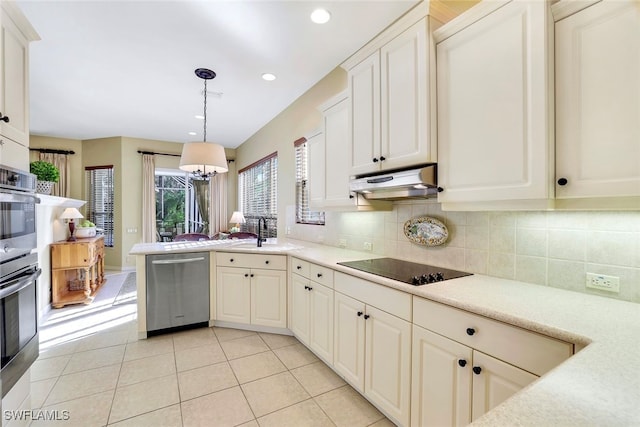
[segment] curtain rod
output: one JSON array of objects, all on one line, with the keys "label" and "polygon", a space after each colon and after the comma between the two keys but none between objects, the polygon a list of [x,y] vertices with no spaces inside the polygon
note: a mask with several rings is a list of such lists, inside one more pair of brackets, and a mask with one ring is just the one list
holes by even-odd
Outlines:
[{"label": "curtain rod", "polygon": [[[139,150],[137,152],[141,154],[158,155],[172,156],[176,157],[180,157],[182,156],[178,154],[168,153],[161,153],[149,151]],[[227,162],[230,163],[235,162],[235,159],[227,159]]]},{"label": "curtain rod", "polygon": [[44,153],[62,154],[67,155],[74,155],[76,151],[68,150],[47,149],[43,148],[29,148],[30,151],[38,151]]}]

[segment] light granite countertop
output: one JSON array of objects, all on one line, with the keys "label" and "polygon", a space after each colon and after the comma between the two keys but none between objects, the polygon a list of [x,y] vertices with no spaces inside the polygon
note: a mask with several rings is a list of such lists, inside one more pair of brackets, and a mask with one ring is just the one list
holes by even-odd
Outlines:
[{"label": "light granite countertop", "polygon": [[[640,426],[640,304],[481,275],[474,275],[429,285],[416,287],[335,264],[339,262],[377,257],[371,254],[293,240],[279,239],[260,251],[271,253],[284,253],[387,286],[576,344],[582,350],[473,423],[478,426]],[[227,251],[256,252],[235,242],[228,243],[184,242],[201,244],[183,248],[166,244],[135,245],[130,254],[136,254],[222,250]]]}]

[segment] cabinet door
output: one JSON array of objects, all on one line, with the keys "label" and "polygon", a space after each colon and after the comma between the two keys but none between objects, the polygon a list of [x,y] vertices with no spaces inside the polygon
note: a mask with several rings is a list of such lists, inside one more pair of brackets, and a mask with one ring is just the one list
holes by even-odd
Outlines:
[{"label": "cabinet door", "polygon": [[426,426],[467,426],[471,421],[472,357],[472,350],[468,347],[444,337],[414,325],[413,329],[412,386],[411,425],[415,427]]},{"label": "cabinet door", "polygon": [[311,137],[306,141],[308,161],[307,165],[308,179],[304,186],[308,183],[309,197],[309,205],[312,207],[324,207],[326,193],[325,182],[325,172],[326,166],[324,134],[320,133]]},{"label": "cabinet door", "polygon": [[216,297],[216,320],[228,321],[246,324],[250,324],[251,320],[250,301],[251,301],[250,294],[251,289],[250,282],[250,270],[241,268],[218,267],[216,273]]},{"label": "cabinet door", "polygon": [[309,287],[313,288],[309,291],[310,297],[310,346],[312,350],[329,364],[333,364],[333,324],[334,302],[334,291],[318,283],[311,282]]},{"label": "cabinet door", "polygon": [[364,317],[365,305],[361,302],[340,293],[335,292],[334,298],[335,302],[334,345],[334,369],[340,374],[355,388],[361,392],[364,392],[365,332],[365,322]]},{"label": "cabinet door", "polygon": [[7,138],[0,136],[0,164],[22,170],[29,170],[29,152],[28,148]]},{"label": "cabinet door", "polygon": [[365,322],[365,394],[402,425],[409,425],[410,417],[411,358],[411,323],[370,306],[366,306],[366,312],[367,318]]},{"label": "cabinet door", "polygon": [[477,351],[474,351],[473,358],[473,364],[474,370],[480,369],[479,374],[474,371],[473,380],[472,421],[476,419],[498,405],[517,392],[538,378],[537,376]]},{"label": "cabinet door", "polygon": [[556,23],[555,31],[556,59],[556,179],[566,178],[566,185],[556,185],[556,198],[615,196],[640,196],[640,9],[637,1],[602,1]]},{"label": "cabinet door", "polygon": [[352,153],[346,148],[349,147],[349,132],[348,128],[349,114],[348,106],[349,102],[347,98],[343,98],[341,101],[323,112],[324,116],[324,142],[327,162],[325,168],[324,179],[325,177],[325,195],[324,206],[330,207],[337,206],[355,206],[354,200],[350,198],[349,187],[349,178],[351,170],[351,161],[350,157]]},{"label": "cabinet door", "polygon": [[0,121],[0,134],[13,140],[26,147],[29,147],[28,102],[29,95],[28,88],[28,41],[10,17],[2,13],[1,29],[2,33],[0,39],[2,43],[1,49],[2,61],[0,65],[2,69],[2,75],[0,93],[0,111],[5,116],[9,117],[9,122]]},{"label": "cabinet door", "polygon": [[348,80],[350,100],[349,118],[351,145],[351,174],[356,175],[379,170],[380,161],[374,162],[374,158],[379,160],[380,152],[380,56],[379,50],[348,71]]},{"label": "cabinet door", "polygon": [[287,327],[286,304],[286,271],[272,270],[252,269],[250,273],[251,281],[251,324],[283,328]]},{"label": "cabinet door", "polygon": [[310,334],[309,323],[310,319],[309,312],[309,305],[310,295],[308,290],[309,284],[309,280],[296,274],[292,274],[291,283],[291,292],[290,311],[291,315],[290,324],[290,329],[294,334],[303,344],[308,345],[310,341]]},{"label": "cabinet door", "polygon": [[438,139],[438,184],[445,190],[438,194],[438,201],[445,202],[493,201],[548,198],[549,188],[552,175],[549,162],[550,140],[548,75],[549,71],[547,38],[547,2],[512,1],[437,44],[437,117]]},{"label": "cabinet door", "polygon": [[429,71],[428,67],[429,47],[427,43],[427,19],[425,18],[408,29],[381,48],[381,156],[385,157],[381,164],[382,169],[397,168],[436,160],[431,158],[431,142],[429,136],[430,115],[429,102]]}]

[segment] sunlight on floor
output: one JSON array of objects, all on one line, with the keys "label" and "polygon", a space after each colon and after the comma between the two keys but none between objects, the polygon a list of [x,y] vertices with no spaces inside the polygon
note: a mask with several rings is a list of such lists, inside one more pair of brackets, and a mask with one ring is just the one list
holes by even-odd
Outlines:
[{"label": "sunlight on floor", "polygon": [[68,306],[60,309],[53,309],[46,314],[40,327],[40,350],[44,351],[53,346],[86,337],[137,319],[137,306],[135,299],[127,298],[128,303],[113,305],[115,299],[129,272],[107,272],[106,274],[107,281],[98,292],[94,301],[88,305],[80,304]]}]

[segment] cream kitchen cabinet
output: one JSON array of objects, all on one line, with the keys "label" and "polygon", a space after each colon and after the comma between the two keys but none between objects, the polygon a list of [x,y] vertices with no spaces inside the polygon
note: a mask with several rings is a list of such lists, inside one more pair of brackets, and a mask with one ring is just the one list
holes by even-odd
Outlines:
[{"label": "cream kitchen cabinet", "polygon": [[472,8],[435,32],[437,73],[438,185],[444,189],[437,197],[446,210],[448,203],[485,201],[546,200],[552,198],[553,161],[553,101],[551,65],[553,59],[550,43],[551,22],[548,1],[485,1]]},{"label": "cream kitchen cabinet", "polygon": [[604,197],[640,196],[640,8],[636,0],[605,0],[585,7],[584,3],[562,1],[553,7],[555,22],[556,128],[556,197],[560,199]]},{"label": "cream kitchen cabinet", "polygon": [[409,322],[411,310],[411,295],[351,276],[335,272],[334,370],[344,377],[351,385],[362,393],[389,417],[401,425],[409,425],[410,412],[411,362],[411,323]]},{"label": "cream kitchen cabinet", "polygon": [[411,422],[412,426],[449,425],[454,426],[466,425],[502,402],[573,354],[573,345],[477,315],[414,296],[413,309],[412,407]]},{"label": "cream kitchen cabinet", "polygon": [[221,252],[216,255],[217,266],[216,273],[216,320],[235,323],[257,325],[278,328],[287,328],[287,300],[286,255],[261,255]]},{"label": "cream kitchen cabinet", "polygon": [[291,258],[291,265],[290,314],[290,329],[298,339],[328,364],[333,365],[333,335],[334,307],[333,270],[295,258]]},{"label": "cream kitchen cabinet", "polygon": [[[2,158],[2,163],[19,167],[24,170],[28,168],[28,150],[26,162],[24,160],[24,149],[16,150],[20,147],[5,148],[9,145],[8,139],[24,147],[29,147],[29,43],[40,38],[15,3],[2,1],[0,5],[2,12],[0,16],[0,110],[0,133],[4,142]],[[18,161],[14,161],[8,157],[16,154],[20,155]]]},{"label": "cream kitchen cabinet", "polygon": [[397,26],[378,37],[384,40],[384,44],[364,58],[357,54],[342,65],[348,71],[348,92],[349,100],[348,119],[351,150],[348,157],[351,163],[350,175],[358,175],[435,161],[436,153],[434,134],[435,111],[432,92],[435,74],[431,33],[437,22],[427,16],[415,21],[408,26],[403,21],[404,29],[399,33]]},{"label": "cream kitchen cabinet", "polygon": [[10,139],[0,136],[0,164],[22,170],[28,170],[29,162],[29,149],[26,147]]}]

